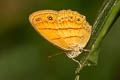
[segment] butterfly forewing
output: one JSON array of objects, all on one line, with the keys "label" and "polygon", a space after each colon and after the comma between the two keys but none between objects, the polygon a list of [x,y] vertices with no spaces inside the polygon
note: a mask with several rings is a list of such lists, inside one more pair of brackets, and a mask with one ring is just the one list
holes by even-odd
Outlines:
[{"label": "butterfly forewing", "polygon": [[73,50],[75,49],[73,48],[78,46],[82,48],[86,45],[90,37],[91,33],[91,27],[87,22],[85,18],[86,17],[80,14],[75,11],[67,10],[56,11],[52,10],[44,10],[42,11],[38,11],[30,15],[29,19],[31,23],[38,32],[46,39],[55,45],[65,50]]}]

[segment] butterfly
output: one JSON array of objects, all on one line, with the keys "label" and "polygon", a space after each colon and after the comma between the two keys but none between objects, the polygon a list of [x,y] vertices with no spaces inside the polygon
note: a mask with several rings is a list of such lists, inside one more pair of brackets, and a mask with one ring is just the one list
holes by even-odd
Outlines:
[{"label": "butterfly", "polygon": [[39,10],[41,11],[37,11],[33,13],[29,16],[29,20],[32,25],[37,32],[47,40],[54,45],[55,45],[65,51],[66,55],[70,58],[74,60],[76,62],[80,64],[79,61],[75,60],[74,58],[78,56],[80,55],[78,54],[81,54],[89,40],[91,35],[92,27],[86,20],[86,18],[85,16],[81,14],[76,11],[68,10],[62,10],[58,11],[52,10]]}]

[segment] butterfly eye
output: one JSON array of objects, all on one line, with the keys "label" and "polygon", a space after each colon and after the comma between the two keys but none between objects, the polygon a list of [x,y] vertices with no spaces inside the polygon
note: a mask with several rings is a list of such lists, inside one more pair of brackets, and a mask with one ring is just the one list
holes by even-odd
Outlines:
[{"label": "butterfly eye", "polygon": [[74,56],[74,53],[69,54],[72,56]]},{"label": "butterfly eye", "polygon": [[39,17],[35,19],[36,22],[40,22],[42,19]]}]

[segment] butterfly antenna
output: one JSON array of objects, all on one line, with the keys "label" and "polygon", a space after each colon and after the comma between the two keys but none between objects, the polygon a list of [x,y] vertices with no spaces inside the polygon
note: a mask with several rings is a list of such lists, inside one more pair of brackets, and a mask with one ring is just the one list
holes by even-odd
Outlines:
[{"label": "butterfly antenna", "polygon": [[47,59],[53,58],[51,57],[57,56],[63,54],[62,52],[58,53],[57,53],[47,57],[49,58]]}]

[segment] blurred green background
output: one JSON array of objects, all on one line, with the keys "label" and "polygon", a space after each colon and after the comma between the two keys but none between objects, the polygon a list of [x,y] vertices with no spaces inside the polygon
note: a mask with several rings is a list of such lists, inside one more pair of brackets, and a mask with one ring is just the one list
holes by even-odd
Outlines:
[{"label": "blurred green background", "polygon": [[[87,20],[92,26],[96,18],[98,12],[104,0],[0,0],[0,80],[74,80],[75,75],[74,72],[77,66],[77,64],[70,59],[64,54],[48,59],[47,56],[54,55],[54,54],[62,52],[62,51],[51,44],[41,37],[33,28],[29,22],[28,19],[29,16],[32,12],[45,9],[51,9],[55,10],[68,9],[75,10],[83,14],[87,17]],[[98,65],[93,67],[86,67],[81,71],[80,76],[80,80],[119,80],[120,78],[120,35],[120,16],[106,36],[101,44],[101,48],[98,63]]]}]

